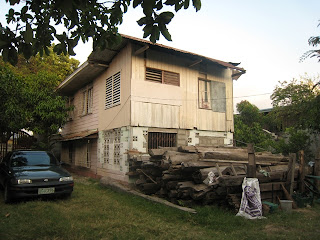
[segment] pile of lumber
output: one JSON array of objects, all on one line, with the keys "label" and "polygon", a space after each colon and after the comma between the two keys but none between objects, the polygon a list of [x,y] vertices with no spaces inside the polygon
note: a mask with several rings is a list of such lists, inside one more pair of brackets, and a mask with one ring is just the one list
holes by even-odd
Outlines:
[{"label": "pile of lumber", "polygon": [[[128,152],[129,158],[130,170],[128,174],[134,181],[137,188],[142,192],[149,195],[155,194],[172,202],[188,206],[196,204],[210,204],[227,205],[238,208],[240,204],[242,191],[241,185],[248,172],[248,150],[240,148],[225,148],[221,147],[217,148],[186,146],[187,147],[153,149],[149,150],[148,155],[133,151]],[[256,176],[259,180],[262,201],[276,202],[277,198],[282,198],[284,193],[283,187],[288,187],[289,182],[295,190],[297,186],[298,166],[293,173],[288,174],[288,158],[281,155],[276,155],[264,152],[264,153],[254,153],[255,160]],[[289,181],[291,176],[295,178]]]}]

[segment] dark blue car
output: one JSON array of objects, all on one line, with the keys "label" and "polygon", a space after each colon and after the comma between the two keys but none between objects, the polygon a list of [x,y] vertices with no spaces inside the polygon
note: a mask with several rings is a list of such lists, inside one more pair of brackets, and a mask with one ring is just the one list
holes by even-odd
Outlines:
[{"label": "dark blue car", "polygon": [[6,204],[16,199],[32,197],[53,196],[70,196],[73,190],[74,183],[72,177],[69,172],[62,168],[60,163],[50,152],[42,151],[14,151],[8,153],[4,158],[0,164],[0,183],[4,190],[4,199]]}]

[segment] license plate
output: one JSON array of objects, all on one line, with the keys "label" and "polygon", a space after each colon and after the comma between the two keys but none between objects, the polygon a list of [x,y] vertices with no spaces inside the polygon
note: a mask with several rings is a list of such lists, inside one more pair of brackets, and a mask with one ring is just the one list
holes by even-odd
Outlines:
[{"label": "license plate", "polygon": [[45,194],[51,194],[55,192],[55,188],[39,188],[38,190],[38,194],[42,194],[40,195]]}]

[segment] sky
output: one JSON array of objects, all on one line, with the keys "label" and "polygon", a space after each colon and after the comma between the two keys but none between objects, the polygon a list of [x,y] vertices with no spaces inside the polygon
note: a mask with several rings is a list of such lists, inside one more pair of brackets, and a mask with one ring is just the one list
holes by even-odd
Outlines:
[{"label": "sky", "polygon": [[[228,62],[241,62],[240,67],[244,68],[247,72],[236,81],[234,81],[234,105],[243,100],[247,100],[261,109],[270,108],[271,104],[270,96],[279,81],[290,81],[294,78],[298,79],[305,74],[311,77],[317,77],[320,73],[320,63],[314,58],[300,62],[300,57],[307,51],[312,49],[308,44],[308,39],[312,36],[319,36],[320,28],[319,24],[320,16],[319,12],[320,6],[320,0],[224,0],[202,0],[202,8],[197,13],[192,6],[186,10],[180,10],[175,16],[168,27],[172,37],[171,43],[161,36],[158,43],[212,58]],[[118,32],[131,36],[142,38],[143,34],[142,28],[135,22],[143,16],[141,9],[130,9],[124,16],[124,20]],[[84,44],[79,43],[75,50],[77,59],[82,63],[86,60],[92,50],[92,42]],[[2,7],[6,3],[2,1],[0,11],[0,21],[3,22],[3,16],[8,10]]]}]

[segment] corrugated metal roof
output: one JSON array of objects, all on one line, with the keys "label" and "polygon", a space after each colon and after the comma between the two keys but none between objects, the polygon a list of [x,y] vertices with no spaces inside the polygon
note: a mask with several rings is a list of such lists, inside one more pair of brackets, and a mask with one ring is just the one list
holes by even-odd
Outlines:
[{"label": "corrugated metal roof", "polygon": [[204,56],[175,48],[156,43],[153,43],[147,40],[137,38],[125,35],[122,34],[122,40],[120,44],[112,49],[108,49],[101,51],[95,51],[90,54],[87,61],[85,62],[76,70],[69,76],[58,86],[57,91],[62,94],[67,95],[72,94],[73,92],[91,82],[103,72],[107,69],[112,60],[119,52],[122,48],[126,46],[129,41],[134,42],[138,44],[147,45],[151,48],[159,49],[163,51],[167,51],[174,54],[179,54],[185,57],[190,57],[194,59],[208,61],[219,65],[224,67],[229,68],[234,70],[238,76],[246,72],[243,68],[237,67],[231,63],[226,62]]},{"label": "corrugated metal roof", "polygon": [[98,130],[96,129],[92,130],[89,130],[81,132],[71,134],[67,135],[63,135],[61,140],[59,141],[68,141],[81,139],[86,138],[90,138],[90,139],[94,138],[98,138]]}]

